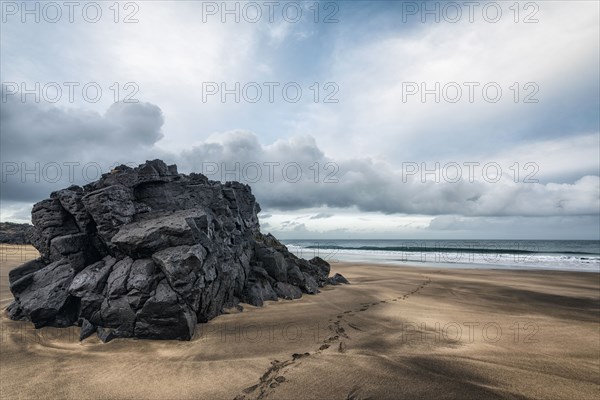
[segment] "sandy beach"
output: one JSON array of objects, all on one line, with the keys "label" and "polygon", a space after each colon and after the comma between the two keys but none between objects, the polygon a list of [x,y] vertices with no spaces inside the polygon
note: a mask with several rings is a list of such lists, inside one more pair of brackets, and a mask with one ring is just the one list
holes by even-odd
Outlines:
[{"label": "sandy beach", "polygon": [[[46,398],[51,399],[225,399],[244,398],[305,399],[524,398],[549,399],[594,399],[600,394],[600,282],[598,273],[422,268],[403,266],[334,263],[332,273],[341,272],[352,284],[325,288],[316,296],[305,295],[301,300],[269,302],[262,308],[245,305],[242,313],[223,315],[197,327],[195,338],[190,342],[118,339],[104,345],[95,335],[79,343],[79,328],[34,330],[31,324],[9,320],[4,310],[1,315],[0,397],[4,399]],[[13,298],[8,288],[7,271],[38,255],[31,246],[1,246],[0,304],[3,311]]]}]

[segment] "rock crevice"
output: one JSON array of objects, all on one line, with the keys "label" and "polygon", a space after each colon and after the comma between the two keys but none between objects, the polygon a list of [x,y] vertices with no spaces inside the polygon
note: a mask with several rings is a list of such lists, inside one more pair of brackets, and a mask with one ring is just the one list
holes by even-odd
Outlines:
[{"label": "rock crevice", "polygon": [[74,186],[52,193],[49,198],[34,205],[32,212],[32,243],[40,253],[40,258],[12,270],[9,275],[10,287],[15,299],[8,308],[10,318],[30,321],[37,327],[82,325],[81,340],[96,331],[104,342],[116,337],[190,340],[198,323],[207,321],[242,302],[260,306],[267,300],[296,299],[304,294],[317,294],[321,286],[348,282],[342,277],[329,278],[330,265],[318,257],[308,260],[298,258],[273,236],[261,234],[257,215],[260,209],[248,185],[235,182],[222,183],[209,180],[201,174],[180,175],[175,165],[168,166],[160,160],[153,160],[134,168],[121,166],[85,187]]}]

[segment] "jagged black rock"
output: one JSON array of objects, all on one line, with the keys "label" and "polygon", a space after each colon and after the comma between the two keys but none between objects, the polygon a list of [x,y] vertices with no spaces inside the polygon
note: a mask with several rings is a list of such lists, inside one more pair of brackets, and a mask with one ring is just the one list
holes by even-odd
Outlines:
[{"label": "jagged black rock", "polygon": [[221,183],[209,180],[201,174],[180,175],[175,165],[167,166],[162,160],[152,160],[134,168],[119,166],[99,180],[84,187],[74,186],[52,193],[50,198],[35,204],[32,211],[32,243],[42,256],[9,272],[10,288],[15,298],[8,308],[10,318],[31,321],[37,328],[45,326],[66,327],[76,325],[82,326],[82,339],[97,331],[103,342],[118,337],[190,340],[193,336],[196,324],[207,321],[242,302],[261,307],[265,300],[296,299],[304,293],[316,294],[323,285],[348,282],[342,277],[329,278],[330,265],[318,256],[309,261],[297,257],[273,236],[261,234],[257,214],[260,210],[249,186],[236,182]]},{"label": "jagged black rock", "polygon": [[0,243],[13,244],[31,244],[31,235],[33,227],[29,224],[22,224],[7,222],[0,222]]}]

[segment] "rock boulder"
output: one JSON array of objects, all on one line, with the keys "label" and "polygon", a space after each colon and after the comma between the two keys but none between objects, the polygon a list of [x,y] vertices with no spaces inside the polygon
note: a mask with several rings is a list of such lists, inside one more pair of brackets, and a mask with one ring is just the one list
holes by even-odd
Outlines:
[{"label": "rock boulder", "polygon": [[309,260],[299,259],[272,235],[262,235],[257,216],[260,208],[248,186],[235,182],[222,183],[209,180],[201,174],[179,174],[175,165],[168,166],[158,159],[132,168],[121,166],[85,187],[74,186],[52,193],[49,198],[34,205],[32,212],[33,228],[30,239],[42,256],[11,271],[9,275],[10,287],[15,299],[8,309],[10,318],[31,321],[37,328],[45,326],[64,327],[74,325],[82,325],[81,340],[95,332],[104,343],[118,337],[189,340],[193,337],[196,324],[207,321],[232,308],[239,308],[240,300],[259,307],[267,300],[296,299],[305,294],[316,294],[321,286],[348,282],[340,276],[329,279],[330,264],[319,258]]}]

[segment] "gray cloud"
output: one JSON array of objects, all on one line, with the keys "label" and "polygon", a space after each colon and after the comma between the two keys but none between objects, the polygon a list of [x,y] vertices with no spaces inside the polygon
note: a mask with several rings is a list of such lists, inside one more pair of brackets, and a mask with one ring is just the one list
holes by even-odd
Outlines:
[{"label": "gray cloud", "polygon": [[377,162],[369,158],[336,160],[329,158],[318,147],[314,139],[306,136],[277,141],[270,145],[261,145],[256,135],[250,132],[234,131],[216,135],[184,152],[178,159],[185,170],[209,170],[208,177],[217,180],[237,179],[250,184],[262,205],[267,208],[290,210],[315,207],[345,208],[354,206],[363,211],[435,215],[453,214],[475,216],[492,216],[515,215],[531,216],[552,215],[581,215],[596,214],[600,203],[598,176],[584,176],[572,183],[523,183],[521,178],[515,184],[514,177],[508,174],[512,162],[501,165],[502,177],[498,182],[489,183],[495,178],[491,172],[483,176],[483,171],[470,182],[466,176],[457,182],[442,179],[437,183],[423,174],[410,175],[383,162]]},{"label": "gray cloud", "polygon": [[85,184],[97,179],[101,173],[106,173],[114,166],[122,163],[132,165],[145,161],[148,156],[160,157],[166,154],[153,145],[164,136],[161,130],[164,120],[160,107],[149,103],[115,103],[102,115],[96,112],[75,108],[68,109],[44,103],[22,102],[18,96],[8,96],[0,109],[1,148],[0,153],[2,161],[2,200],[33,202],[47,197],[51,191],[73,184]]},{"label": "gray cloud", "polygon": [[310,219],[324,219],[329,218],[333,216],[333,214],[327,213],[318,213],[310,217]]},{"label": "gray cloud", "polygon": [[[78,109],[67,110],[50,105],[22,103],[13,99],[2,107],[2,201],[33,202],[47,197],[50,192],[73,183],[85,183],[98,178],[98,165],[104,173],[119,162],[135,164],[147,159],[162,158],[171,163],[176,163],[183,172],[200,171],[215,180],[236,180],[250,184],[264,209],[295,210],[309,208],[355,208],[362,211],[432,215],[493,216],[541,216],[596,215],[600,206],[599,176],[581,176],[571,183],[515,183],[511,176],[504,176],[498,182],[490,183],[478,175],[471,183],[466,177],[455,183],[443,178],[438,184],[420,174],[409,175],[404,171],[387,163],[368,158],[331,159],[321,150],[312,136],[298,136],[264,145],[254,133],[240,130],[217,133],[178,154],[168,153],[155,146],[162,137],[163,116],[159,107],[148,103],[112,105],[104,115]],[[69,169],[63,165],[69,162],[76,162],[74,182],[69,181]],[[23,174],[23,167],[32,168],[39,162],[38,174]],[[43,168],[61,166],[62,177],[56,180],[55,168]],[[321,213],[309,219],[325,218],[327,214]],[[502,166],[506,174],[512,162]],[[582,141],[583,145],[589,146],[590,141]]]},{"label": "gray cloud", "polygon": [[296,222],[292,222],[290,223],[285,225],[284,227],[287,232],[301,233],[305,233],[309,231],[308,230],[305,224]]}]

